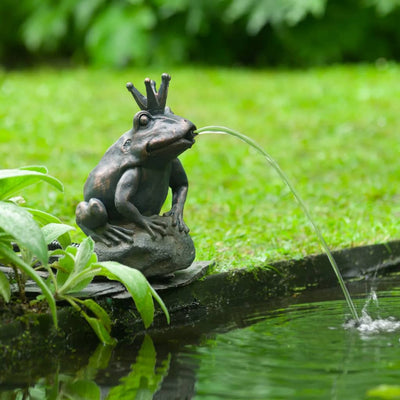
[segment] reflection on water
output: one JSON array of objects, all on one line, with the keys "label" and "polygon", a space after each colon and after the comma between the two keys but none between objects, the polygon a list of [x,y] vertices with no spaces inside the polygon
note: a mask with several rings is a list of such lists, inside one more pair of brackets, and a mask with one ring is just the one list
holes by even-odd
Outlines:
[{"label": "reflection on water", "polygon": [[[281,303],[269,304],[269,310],[261,304],[245,304],[241,307],[222,309],[211,314],[202,309],[189,318],[176,316],[174,328],[153,331],[148,335],[129,339],[113,348],[100,346],[83,362],[74,369],[64,360],[58,360],[57,368],[50,371],[43,371],[40,377],[32,380],[32,371],[26,371],[25,380],[21,374],[18,380],[0,376],[0,399],[179,399],[366,399],[370,393],[376,398],[388,398],[382,389],[398,390],[400,371],[400,330],[366,332],[350,326],[346,319],[347,307],[339,291],[319,290],[296,298],[286,299]],[[389,286],[378,288],[379,305],[365,286],[355,302],[360,309],[366,304],[372,318],[387,322],[389,317],[400,317],[400,290],[391,278]]]},{"label": "reflection on water", "polygon": [[164,359],[159,361],[159,367],[156,366],[157,357],[153,342],[150,336],[146,335],[140,348],[135,363],[130,366],[130,372],[125,376],[120,379],[118,385],[111,388],[107,394],[106,399],[152,399],[154,394],[159,388],[164,377],[168,372],[170,361],[170,354]]},{"label": "reflection on water", "polygon": [[[170,354],[163,360],[158,359],[151,336],[145,335],[137,353],[136,360],[129,367],[130,372],[126,373],[126,364],[123,368],[124,372],[122,378],[118,373],[111,382],[107,382],[111,374],[107,372],[108,368],[117,369],[122,360],[118,357],[113,360],[114,350],[112,346],[99,345],[89,359],[88,364],[71,375],[60,372],[61,362],[56,372],[43,378],[38,379],[34,385],[6,390],[0,392],[0,399],[55,399],[106,399],[110,400],[125,399],[153,399],[155,393],[159,388],[163,379],[168,372],[170,361]],[[99,379],[103,384],[99,385]],[[135,354],[130,352],[131,357]]]}]

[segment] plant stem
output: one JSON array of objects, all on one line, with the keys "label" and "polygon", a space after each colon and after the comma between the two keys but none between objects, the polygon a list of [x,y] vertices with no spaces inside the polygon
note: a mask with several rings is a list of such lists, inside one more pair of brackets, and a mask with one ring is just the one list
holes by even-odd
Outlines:
[{"label": "plant stem", "polygon": [[16,266],[12,266],[13,272],[14,270],[15,280],[16,278],[19,293],[20,299],[23,303],[26,303],[27,301],[25,289],[25,284],[22,279],[18,269]]}]

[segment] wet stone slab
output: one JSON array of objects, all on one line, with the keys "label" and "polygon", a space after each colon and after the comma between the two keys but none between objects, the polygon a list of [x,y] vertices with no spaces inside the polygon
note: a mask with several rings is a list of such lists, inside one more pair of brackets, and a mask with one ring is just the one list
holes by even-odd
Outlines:
[{"label": "wet stone slab", "polygon": [[[193,262],[190,267],[175,272],[164,277],[153,277],[148,280],[157,292],[162,292],[168,289],[172,289],[182,287],[190,284],[206,275],[213,262],[209,261],[200,261],[198,262]],[[75,295],[78,297],[87,298],[108,297],[123,299],[131,297],[124,287],[121,283],[100,278],[92,282],[83,290]],[[41,292],[40,288],[35,284],[32,280],[28,279],[25,285],[25,290],[27,295],[35,296]],[[7,276],[13,276],[14,272],[12,268],[0,266],[0,271],[4,272]],[[37,272],[42,278],[46,279],[48,275],[47,272],[39,271]],[[12,284],[12,290],[14,293],[18,292],[18,288],[16,284]]]}]

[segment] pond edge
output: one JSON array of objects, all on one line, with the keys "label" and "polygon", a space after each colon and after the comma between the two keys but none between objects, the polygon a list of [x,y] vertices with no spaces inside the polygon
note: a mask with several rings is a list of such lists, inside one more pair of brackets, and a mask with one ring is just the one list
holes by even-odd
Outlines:
[{"label": "pond edge", "polygon": [[[326,288],[339,286],[326,254],[318,254],[299,259],[275,262],[268,265],[251,268],[242,268],[208,275],[186,286],[166,289],[158,291],[171,315],[171,325],[167,326],[165,317],[161,311],[157,309],[154,325],[149,330],[174,329],[175,315],[184,312],[190,316],[190,311],[201,308],[206,309],[209,314],[223,307],[230,307],[246,303],[270,301],[317,288]],[[84,340],[95,340],[91,330],[77,313],[67,307],[61,307],[58,312],[61,331],[55,332],[50,315],[44,314],[32,314],[0,326],[0,354],[10,354],[17,348],[26,348],[27,343],[38,343],[43,336],[47,347],[51,341],[54,348],[67,342],[69,347]],[[400,239],[384,243],[355,247],[332,252],[346,281],[368,279],[376,275],[396,272],[400,270]],[[129,335],[141,334],[144,330],[131,298],[114,298],[110,296],[96,298],[110,314],[115,323],[112,334],[119,340]]]}]

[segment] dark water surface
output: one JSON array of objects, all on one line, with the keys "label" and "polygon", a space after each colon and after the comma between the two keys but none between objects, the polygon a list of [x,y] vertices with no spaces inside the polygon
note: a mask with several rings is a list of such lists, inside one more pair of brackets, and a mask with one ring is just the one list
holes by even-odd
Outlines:
[{"label": "dark water surface", "polygon": [[[127,339],[114,348],[100,346],[92,352],[78,351],[61,360],[53,360],[47,371],[44,365],[37,370],[40,360],[36,360],[0,378],[0,399],[94,398],[109,399],[285,399],[350,399],[387,398],[388,390],[400,390],[400,330],[391,322],[394,331],[378,331],[381,325],[372,332],[344,326],[350,314],[339,289],[314,290],[299,296],[266,304],[249,303],[239,307],[229,307],[212,313],[202,308],[190,315],[185,314],[175,317],[175,327],[167,330],[153,330],[147,335]],[[372,286],[377,288],[378,301],[371,298],[371,284],[357,283],[350,285],[358,311],[368,304],[367,312],[375,319],[392,317],[400,321],[400,278],[388,277],[375,282]]]}]

